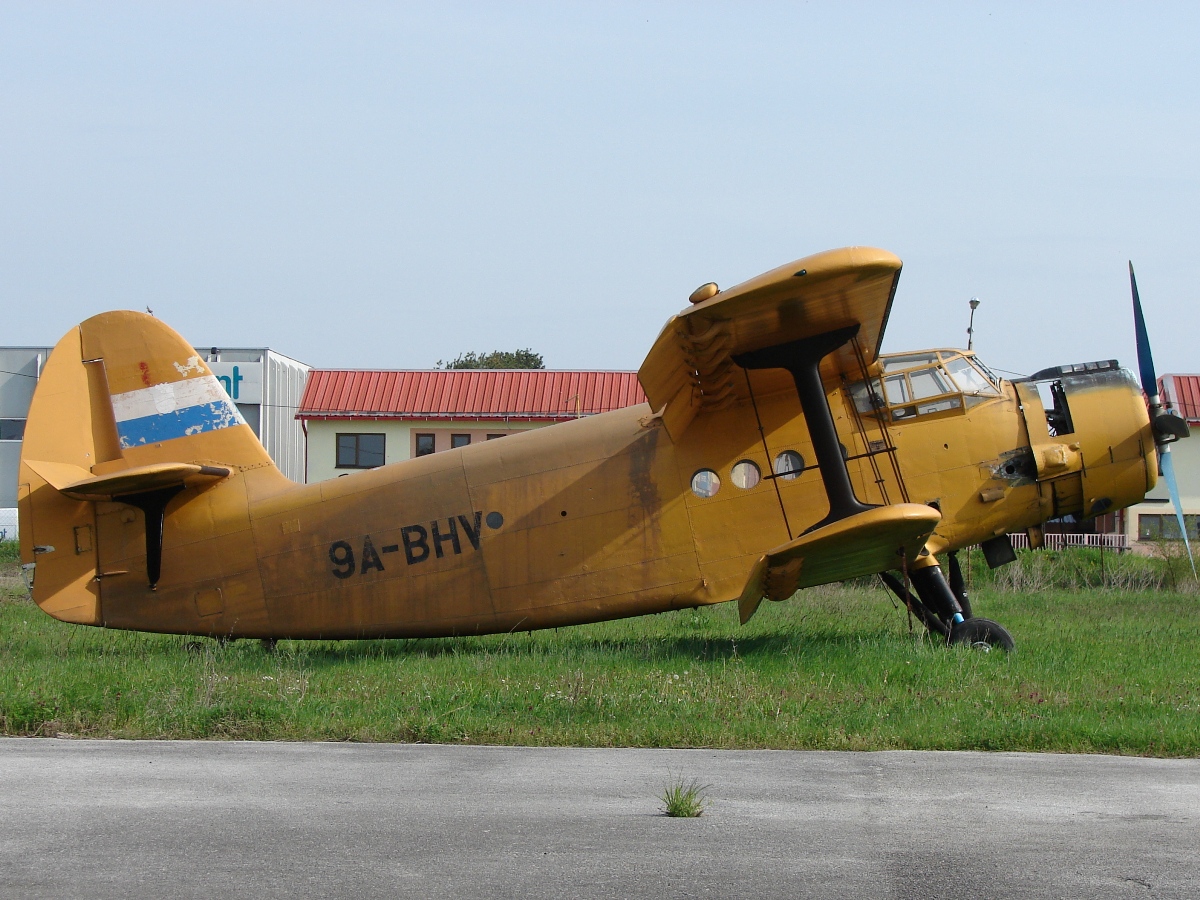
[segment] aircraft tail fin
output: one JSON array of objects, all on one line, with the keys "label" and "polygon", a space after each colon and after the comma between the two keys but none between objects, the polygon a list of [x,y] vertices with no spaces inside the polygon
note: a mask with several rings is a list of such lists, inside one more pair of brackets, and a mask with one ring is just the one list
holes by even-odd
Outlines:
[{"label": "aircraft tail fin", "polygon": [[201,462],[240,469],[273,465],[267,453],[199,354],[179,335],[155,317],[130,311],[112,311],[88,319],[61,340],[47,362],[29,413],[22,459],[75,465],[95,475],[161,463]]},{"label": "aircraft tail fin", "polygon": [[90,318],[62,338],[49,357],[34,394],[25,428],[18,488],[23,563],[36,563],[34,596],[47,612],[68,621],[100,624],[94,501],[120,499],[135,505],[146,495],[216,482],[236,471],[270,469],[283,480],[262,445],[200,356],[182,337],[153,316],[130,311],[113,311]]}]

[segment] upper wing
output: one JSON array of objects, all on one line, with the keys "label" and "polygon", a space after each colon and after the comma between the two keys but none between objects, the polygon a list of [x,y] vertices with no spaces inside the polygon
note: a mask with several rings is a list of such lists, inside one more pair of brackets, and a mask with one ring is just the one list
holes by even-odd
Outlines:
[{"label": "upper wing", "polygon": [[730,357],[740,353],[770,347],[856,324],[860,326],[857,338],[827,356],[822,364],[823,377],[858,373],[864,364],[869,365],[877,357],[902,264],[899,258],[884,250],[856,247],[824,252],[792,262],[724,291],[670,318],[638,371],[639,380],[653,409],[664,410],[664,422],[672,437],[680,436],[699,409],[718,408],[746,396],[745,378]]}]

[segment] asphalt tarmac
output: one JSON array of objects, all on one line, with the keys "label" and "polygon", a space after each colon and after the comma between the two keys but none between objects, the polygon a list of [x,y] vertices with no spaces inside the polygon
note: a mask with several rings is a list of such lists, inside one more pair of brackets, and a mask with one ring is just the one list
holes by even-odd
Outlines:
[{"label": "asphalt tarmac", "polygon": [[[761,751],[538,749],[463,746],[111,741],[0,738],[0,898],[403,897],[599,898],[788,897],[921,898],[1066,897],[1200,897],[1200,761],[1095,756],[908,752],[852,753]],[[667,819],[657,798],[670,780],[681,776],[708,784],[709,809],[698,819]]]}]

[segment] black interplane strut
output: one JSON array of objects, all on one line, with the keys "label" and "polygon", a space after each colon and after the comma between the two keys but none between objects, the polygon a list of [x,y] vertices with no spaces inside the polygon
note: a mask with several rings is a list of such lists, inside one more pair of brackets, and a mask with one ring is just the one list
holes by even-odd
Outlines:
[{"label": "black interplane strut", "polygon": [[149,587],[154,591],[161,574],[162,547],[165,509],[170,499],[183,489],[182,484],[161,489],[115,498],[120,502],[126,503],[140,509],[144,512],[147,568]]},{"label": "black interplane strut", "polygon": [[859,324],[850,326],[803,339],[734,356],[732,361],[746,369],[784,368],[792,374],[830,505],[829,513],[824,519],[809,528],[808,532],[875,507],[863,503],[855,496],[819,371],[821,360],[853,338],[859,330]]}]

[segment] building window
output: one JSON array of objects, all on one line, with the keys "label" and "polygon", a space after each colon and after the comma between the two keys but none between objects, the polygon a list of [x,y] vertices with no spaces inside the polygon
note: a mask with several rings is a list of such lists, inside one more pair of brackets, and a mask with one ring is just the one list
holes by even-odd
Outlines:
[{"label": "building window", "polygon": [[491,440],[498,439],[507,435],[503,434],[488,433],[486,439],[490,441]]},{"label": "building window", "polygon": [[416,450],[415,455],[418,457],[433,454],[435,451],[435,438],[434,434],[419,433],[415,435],[416,445]]},{"label": "building window", "polygon": [[0,419],[0,440],[5,440],[18,441],[22,440],[25,428],[26,420],[13,418],[14,419]]},{"label": "building window", "polygon": [[[1178,521],[1174,514],[1138,514],[1138,540],[1181,540]],[[1200,540],[1200,515],[1188,514],[1183,516],[1189,540]]]},{"label": "building window", "polygon": [[373,468],[385,464],[385,434],[343,434],[339,433],[336,437],[337,441],[336,468]]},{"label": "building window", "polygon": [[451,434],[451,448],[459,448],[467,446],[471,443],[471,434]]}]

